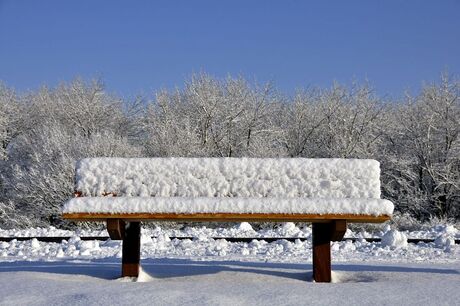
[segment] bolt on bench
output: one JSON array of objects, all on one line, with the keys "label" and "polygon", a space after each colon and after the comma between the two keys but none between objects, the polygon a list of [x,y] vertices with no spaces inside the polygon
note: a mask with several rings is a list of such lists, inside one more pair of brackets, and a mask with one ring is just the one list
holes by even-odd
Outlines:
[{"label": "bolt on bench", "polygon": [[138,277],[140,265],[140,221],[147,221],[264,222],[312,222],[313,234],[313,277],[316,282],[331,282],[331,260],[330,241],[341,241],[349,222],[379,223],[389,220],[394,206],[389,200],[380,199],[380,164],[374,160],[342,159],[315,159],[293,158],[285,159],[239,158],[88,158],[78,162],[76,170],[76,197],[66,202],[63,209],[63,218],[76,221],[105,221],[111,239],[122,239],[122,276]]}]

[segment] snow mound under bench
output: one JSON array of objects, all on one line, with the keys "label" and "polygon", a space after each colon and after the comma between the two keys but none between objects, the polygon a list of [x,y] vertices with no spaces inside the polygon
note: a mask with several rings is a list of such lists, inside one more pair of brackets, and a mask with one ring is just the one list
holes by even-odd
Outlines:
[{"label": "snow mound under bench", "polygon": [[71,199],[65,203],[63,213],[105,213],[109,214],[128,213],[168,213],[183,214],[206,213],[233,213],[250,214],[254,213],[307,214],[343,214],[372,215],[377,216],[393,214],[393,205],[390,201],[382,199],[322,198],[213,198],[147,197],[81,197]]},{"label": "snow mound under bench", "polygon": [[348,198],[371,198],[378,199],[380,195],[380,167],[378,161],[362,159],[315,159],[293,158],[276,159],[246,158],[91,158],[82,160],[77,164],[76,179],[76,189],[83,196],[101,196],[110,193],[118,196],[151,197],[261,197]]}]

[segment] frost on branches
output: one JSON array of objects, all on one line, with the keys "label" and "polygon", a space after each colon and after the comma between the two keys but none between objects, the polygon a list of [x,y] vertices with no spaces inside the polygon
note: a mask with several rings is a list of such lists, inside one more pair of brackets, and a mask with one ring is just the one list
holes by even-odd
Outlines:
[{"label": "frost on branches", "polygon": [[31,225],[61,224],[60,209],[65,200],[72,196],[74,185],[74,167],[77,160],[88,157],[246,157],[366,158],[378,160],[381,164],[382,176],[382,197],[394,202],[396,211],[408,213],[417,218],[424,219],[434,216],[441,218],[460,218],[460,82],[443,75],[439,83],[425,86],[418,95],[405,97],[400,101],[383,100],[366,84],[353,84],[346,86],[335,84],[329,88],[309,88],[299,91],[292,97],[280,93],[273,84],[253,84],[242,78],[217,79],[205,74],[193,75],[182,89],[158,92],[152,97],[125,100],[106,92],[101,81],[86,82],[78,80],[52,88],[44,87],[33,92],[18,93],[4,85],[0,85],[0,223],[16,226],[12,220]]}]

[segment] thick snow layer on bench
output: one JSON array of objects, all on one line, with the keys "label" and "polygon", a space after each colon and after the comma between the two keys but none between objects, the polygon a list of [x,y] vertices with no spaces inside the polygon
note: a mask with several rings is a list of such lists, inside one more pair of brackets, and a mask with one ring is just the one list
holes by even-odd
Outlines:
[{"label": "thick snow layer on bench", "polygon": [[374,160],[342,159],[305,159],[301,158],[279,159],[235,158],[133,158],[94,158],[81,160],[77,165],[76,182],[76,189],[86,196],[98,196],[110,193],[120,196],[146,197],[150,196],[169,197],[298,197],[321,198],[380,198],[380,164]]},{"label": "thick snow layer on bench", "polygon": [[303,214],[342,214],[389,215],[393,214],[393,205],[390,201],[381,199],[358,199],[342,198],[338,199],[326,198],[202,198],[158,197],[80,197],[69,200],[64,206],[64,213],[107,213],[111,214],[122,213],[172,213],[183,214],[206,213],[268,213]]}]

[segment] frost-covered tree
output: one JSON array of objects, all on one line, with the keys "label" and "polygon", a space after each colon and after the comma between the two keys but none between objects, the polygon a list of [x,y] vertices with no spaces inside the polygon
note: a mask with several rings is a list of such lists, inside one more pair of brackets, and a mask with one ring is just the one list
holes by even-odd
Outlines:
[{"label": "frost-covered tree", "polygon": [[60,208],[65,200],[73,196],[74,186],[75,164],[77,160],[87,157],[109,157],[118,156],[122,157],[141,156],[139,149],[129,144],[126,139],[112,132],[94,133],[90,136],[67,132],[61,125],[43,127],[45,128],[38,130],[32,131],[16,140],[11,153],[9,166],[6,172],[5,188],[6,194],[16,205],[17,209],[36,222],[44,224],[48,223],[55,224],[59,222]]},{"label": "frost-covered tree", "polygon": [[11,140],[21,133],[24,129],[23,106],[19,101],[19,99],[14,91],[6,86],[0,82],[0,160],[5,160],[7,157],[7,149]]},{"label": "frost-covered tree", "polygon": [[159,157],[177,156],[190,157],[202,156],[206,155],[200,138],[199,127],[192,122],[189,105],[185,101],[181,93],[177,91],[173,93],[169,93],[165,91],[161,91],[156,96],[155,100],[148,104],[145,113],[142,123],[142,127],[145,136],[144,145],[148,156]]},{"label": "frost-covered tree", "polygon": [[55,89],[43,88],[35,94],[31,93],[25,97],[25,117],[28,121],[26,130],[9,142],[8,159],[2,166],[3,198],[14,203],[15,209],[21,214],[25,215],[36,224],[56,224],[60,222],[60,207],[65,200],[72,196],[74,177],[74,169],[76,160],[86,157],[107,156],[141,156],[142,149],[128,142],[128,130],[125,124],[128,119],[123,112],[120,100],[111,98],[104,93],[100,84],[95,82],[87,84],[77,80],[72,83],[62,85]]},{"label": "frost-covered tree", "polygon": [[280,113],[282,109],[283,98],[277,93],[272,83],[267,83],[261,86],[256,86],[252,88],[245,81],[241,85],[250,89],[248,95],[246,95],[246,109],[243,115],[242,122],[241,147],[239,155],[251,157],[282,157],[286,156],[286,149],[280,145],[280,139],[284,133],[281,127],[280,118]]},{"label": "frost-covered tree", "polygon": [[146,112],[144,128],[147,136],[146,145],[151,156],[206,156],[225,157],[248,156],[278,156],[280,151],[276,143],[281,131],[273,122],[279,101],[270,84],[262,86],[252,86],[243,78],[218,80],[204,74],[192,76],[183,91],[177,90],[171,93],[163,91],[156,95],[155,100],[149,104]]},{"label": "frost-covered tree", "polygon": [[396,128],[389,127],[387,131],[389,141],[387,146],[390,150],[388,159],[387,172],[391,177],[388,191],[403,209],[407,209],[420,218],[435,215],[439,217],[459,217],[460,211],[460,142],[459,136],[460,128],[460,82],[451,80],[446,76],[442,76],[441,84],[437,85],[424,86],[421,94],[415,97],[408,96],[406,101],[398,106],[394,113]]},{"label": "frost-covered tree", "polygon": [[289,156],[351,158],[368,158],[374,156],[382,137],[382,123],[384,119],[383,104],[373,93],[368,85],[361,86],[355,85],[349,89],[336,84],[329,90],[312,89],[297,93],[286,109],[286,119],[284,143],[289,152]]},{"label": "frost-covered tree", "polygon": [[45,87],[27,97],[29,104],[30,123],[34,126],[38,125],[43,126],[57,124],[75,131],[80,135],[88,137],[96,133],[102,133],[109,130],[121,135],[127,135],[130,131],[127,127],[123,109],[124,104],[122,100],[105,92],[103,85],[100,81],[96,80],[89,82],[85,82],[77,78],[76,80],[68,84],[62,84],[53,90]]},{"label": "frost-covered tree", "polygon": [[379,99],[374,95],[372,89],[366,85],[362,86],[354,85],[349,89],[339,85],[335,85],[332,89],[323,91],[320,97],[320,116],[324,121],[319,130],[318,140],[316,141],[319,151],[318,157],[363,158],[368,158],[375,155],[377,147],[382,136],[381,125],[383,118],[383,105]]},{"label": "frost-covered tree", "polygon": [[182,89],[158,91],[150,101],[143,97],[132,100],[124,100],[107,92],[100,80],[84,81],[79,79],[53,88],[46,87],[22,94],[0,84],[0,227],[60,224],[60,208],[65,199],[72,197],[75,161],[84,157],[109,156],[131,157],[137,156],[282,157],[337,158],[374,158],[381,162],[383,196],[392,200],[399,211],[423,219],[431,216],[460,218],[460,129],[459,82],[443,75],[440,84],[425,86],[418,95],[408,96],[400,101],[382,101],[368,84],[334,85],[330,88],[302,88],[292,97],[280,95],[272,83],[259,85],[241,77],[220,79],[204,74],[191,76]]},{"label": "frost-covered tree", "polygon": [[282,119],[280,123],[283,131],[283,135],[280,142],[286,149],[290,157],[313,156],[315,155],[317,147],[312,145],[318,137],[320,127],[325,123],[325,118],[320,112],[320,98],[317,90],[311,90],[298,91],[291,102],[283,106],[280,115]]}]

